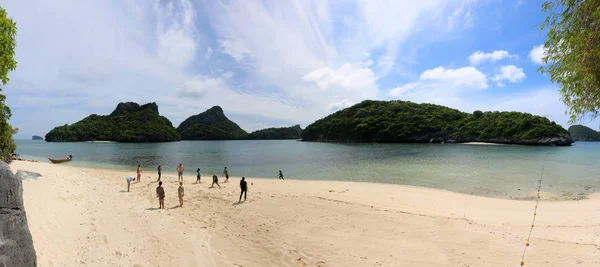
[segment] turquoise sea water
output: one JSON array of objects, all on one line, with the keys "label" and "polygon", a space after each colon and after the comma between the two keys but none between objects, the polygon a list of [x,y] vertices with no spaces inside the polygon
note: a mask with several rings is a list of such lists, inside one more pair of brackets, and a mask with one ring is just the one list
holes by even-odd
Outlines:
[{"label": "turquoise sea water", "polygon": [[16,140],[17,152],[24,158],[48,162],[47,157],[58,158],[73,155],[74,161],[62,164],[75,166],[129,170],[134,174],[138,164],[142,165],[145,175],[155,176],[157,166],[162,165],[163,175],[174,175],[178,164],[183,163],[190,178],[194,177],[197,167],[202,169],[203,177],[207,177],[213,173],[221,174],[223,167],[227,166],[232,176],[262,177],[276,179],[278,170],[282,170],[287,179],[334,180],[387,183],[427,187],[485,196],[508,198],[522,198],[535,190],[543,165],[544,171],[542,190],[570,198],[600,191],[600,142],[579,142],[570,147],[487,146],[481,145],[449,144],[337,144],[290,141],[188,141],[165,143],[94,143],[88,142],[66,143],[49,143],[42,141]]}]

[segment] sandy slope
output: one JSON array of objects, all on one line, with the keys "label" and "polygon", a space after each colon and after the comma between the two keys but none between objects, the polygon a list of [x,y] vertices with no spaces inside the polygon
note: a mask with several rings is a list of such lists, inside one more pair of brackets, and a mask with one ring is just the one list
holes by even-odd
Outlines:
[{"label": "sandy slope", "polygon": [[[154,196],[155,174],[144,174],[141,184],[133,184],[131,193],[126,193],[125,176],[134,174],[135,168],[129,173],[78,168],[42,163],[16,162],[10,165],[15,173],[19,169],[42,173],[42,178],[24,181],[25,204],[40,266],[344,266],[517,266],[529,228],[534,202],[485,198],[429,189],[379,184],[339,182],[249,179],[249,201],[237,205],[239,178],[219,189],[208,189],[209,177],[204,177],[202,185],[191,184],[196,177],[186,176],[186,201],[183,208],[177,207],[175,174],[166,175],[166,210],[155,210],[159,203]],[[541,202],[538,212],[538,219],[526,257],[526,266],[600,266],[600,198],[596,195],[587,200],[564,202]]]}]

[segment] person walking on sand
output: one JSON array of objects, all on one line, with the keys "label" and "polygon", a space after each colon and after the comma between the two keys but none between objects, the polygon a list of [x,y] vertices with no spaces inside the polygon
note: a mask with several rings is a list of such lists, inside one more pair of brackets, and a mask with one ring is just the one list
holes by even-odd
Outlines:
[{"label": "person walking on sand", "polygon": [[244,201],[246,201],[247,193],[247,182],[245,181],[245,177],[242,177],[240,183],[240,187],[241,191],[239,199],[238,203],[239,202],[241,202],[242,194],[244,195]]},{"label": "person walking on sand", "polygon": [[132,180],[134,180],[134,177],[130,176],[129,176],[126,178],[127,182],[127,192],[130,192],[130,185]]},{"label": "person walking on sand", "polygon": [[279,179],[284,180],[284,177],[281,170],[279,170],[279,175],[278,173]]},{"label": "person walking on sand", "polygon": [[160,182],[161,176],[161,166],[159,165],[157,169],[158,173],[158,180],[156,180]]},{"label": "person walking on sand", "polygon": [[197,170],[197,178],[196,183],[201,183],[201,172],[199,167]]},{"label": "person walking on sand", "polygon": [[224,182],[225,183],[227,183],[229,178],[229,176],[228,172],[227,167],[224,167],[223,174],[226,178]]},{"label": "person walking on sand", "polygon": [[142,172],[141,167],[142,166],[138,165],[137,170],[137,182],[139,183],[140,181]]},{"label": "person walking on sand", "polygon": [[178,194],[180,205],[181,208],[183,204],[184,191],[184,188],[182,184],[182,182],[179,182],[180,186],[178,188]]},{"label": "person walking on sand", "polygon": [[212,188],[213,188],[215,184],[220,188],[221,188],[218,182],[218,177],[215,172],[213,176],[213,181],[211,187]]},{"label": "person walking on sand", "polygon": [[183,182],[183,177],[184,167],[181,162],[177,168],[178,176],[178,181]]},{"label": "person walking on sand", "polygon": [[158,197],[159,201],[159,209],[164,209],[164,202],[165,194],[164,189],[162,186],[162,182],[159,182],[159,186],[156,189],[156,196]]}]

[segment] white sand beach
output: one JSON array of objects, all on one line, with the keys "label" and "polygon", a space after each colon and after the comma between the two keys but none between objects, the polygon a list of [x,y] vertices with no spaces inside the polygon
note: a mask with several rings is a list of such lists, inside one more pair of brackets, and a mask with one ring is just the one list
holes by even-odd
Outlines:
[{"label": "white sand beach", "polygon": [[[45,163],[15,162],[11,164],[12,171],[25,170],[43,174],[38,180],[23,180],[25,206],[40,266],[333,266],[518,266],[530,226],[535,202],[487,198],[430,189],[394,185],[344,182],[282,180],[247,178],[249,188],[248,201],[238,204],[239,178],[231,178],[229,184],[221,183],[222,189],[210,188],[210,176],[202,177],[202,184],[194,184],[195,174],[185,175],[185,202],[183,208],[178,208],[176,174],[163,172],[163,179],[167,196],[164,210],[157,210],[158,202],[155,196],[156,174],[150,171],[143,174],[141,183],[132,183],[131,192],[127,192],[126,177],[135,175],[135,166],[128,172],[80,168]],[[600,266],[600,196],[596,194],[580,201],[540,202],[537,220],[525,260],[525,266]]]}]

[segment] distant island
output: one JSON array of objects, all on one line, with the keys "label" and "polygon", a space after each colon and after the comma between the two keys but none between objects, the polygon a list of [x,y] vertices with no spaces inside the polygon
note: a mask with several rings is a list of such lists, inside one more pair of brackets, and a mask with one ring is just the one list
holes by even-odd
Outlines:
[{"label": "distant island", "polygon": [[573,139],[573,140],[578,141],[600,141],[600,132],[594,130],[588,127],[581,125],[574,125],[569,127],[568,131]]},{"label": "distant island", "polygon": [[168,119],[159,115],[158,107],[156,103],[150,103],[143,105],[131,102],[119,103],[114,111],[109,115],[99,115],[93,114],[76,123],[57,127],[45,135],[47,142],[97,141],[136,142],[155,142],[178,141],[180,137],[176,130]]},{"label": "distant island", "polygon": [[262,140],[285,139],[300,139],[302,130],[300,126],[296,125],[291,127],[269,128],[256,131],[249,134],[235,123],[225,116],[223,109],[219,106],[214,106],[206,111],[188,118],[177,127],[177,130],[181,136],[182,140]]},{"label": "distant island", "polygon": [[248,135],[245,139],[254,140],[264,140],[287,139],[301,139],[302,129],[299,124],[291,127],[269,128],[264,129],[253,132]]},{"label": "distant island", "polygon": [[32,136],[32,140],[44,140],[44,138],[40,136],[34,135]]},{"label": "distant island", "polygon": [[562,127],[544,117],[518,112],[488,112],[476,111],[471,114],[443,106],[431,104],[418,104],[406,101],[380,101],[366,100],[358,104],[336,112],[307,126],[302,135],[302,141],[343,142],[419,143],[442,143],[483,142],[509,144],[570,146],[573,141],[568,131]]},{"label": "distant island", "polygon": [[230,120],[225,116],[222,108],[218,106],[214,106],[204,112],[190,117],[185,120],[177,127],[177,131],[181,136],[182,140],[238,140],[243,139],[249,134],[242,129],[235,123]]}]

